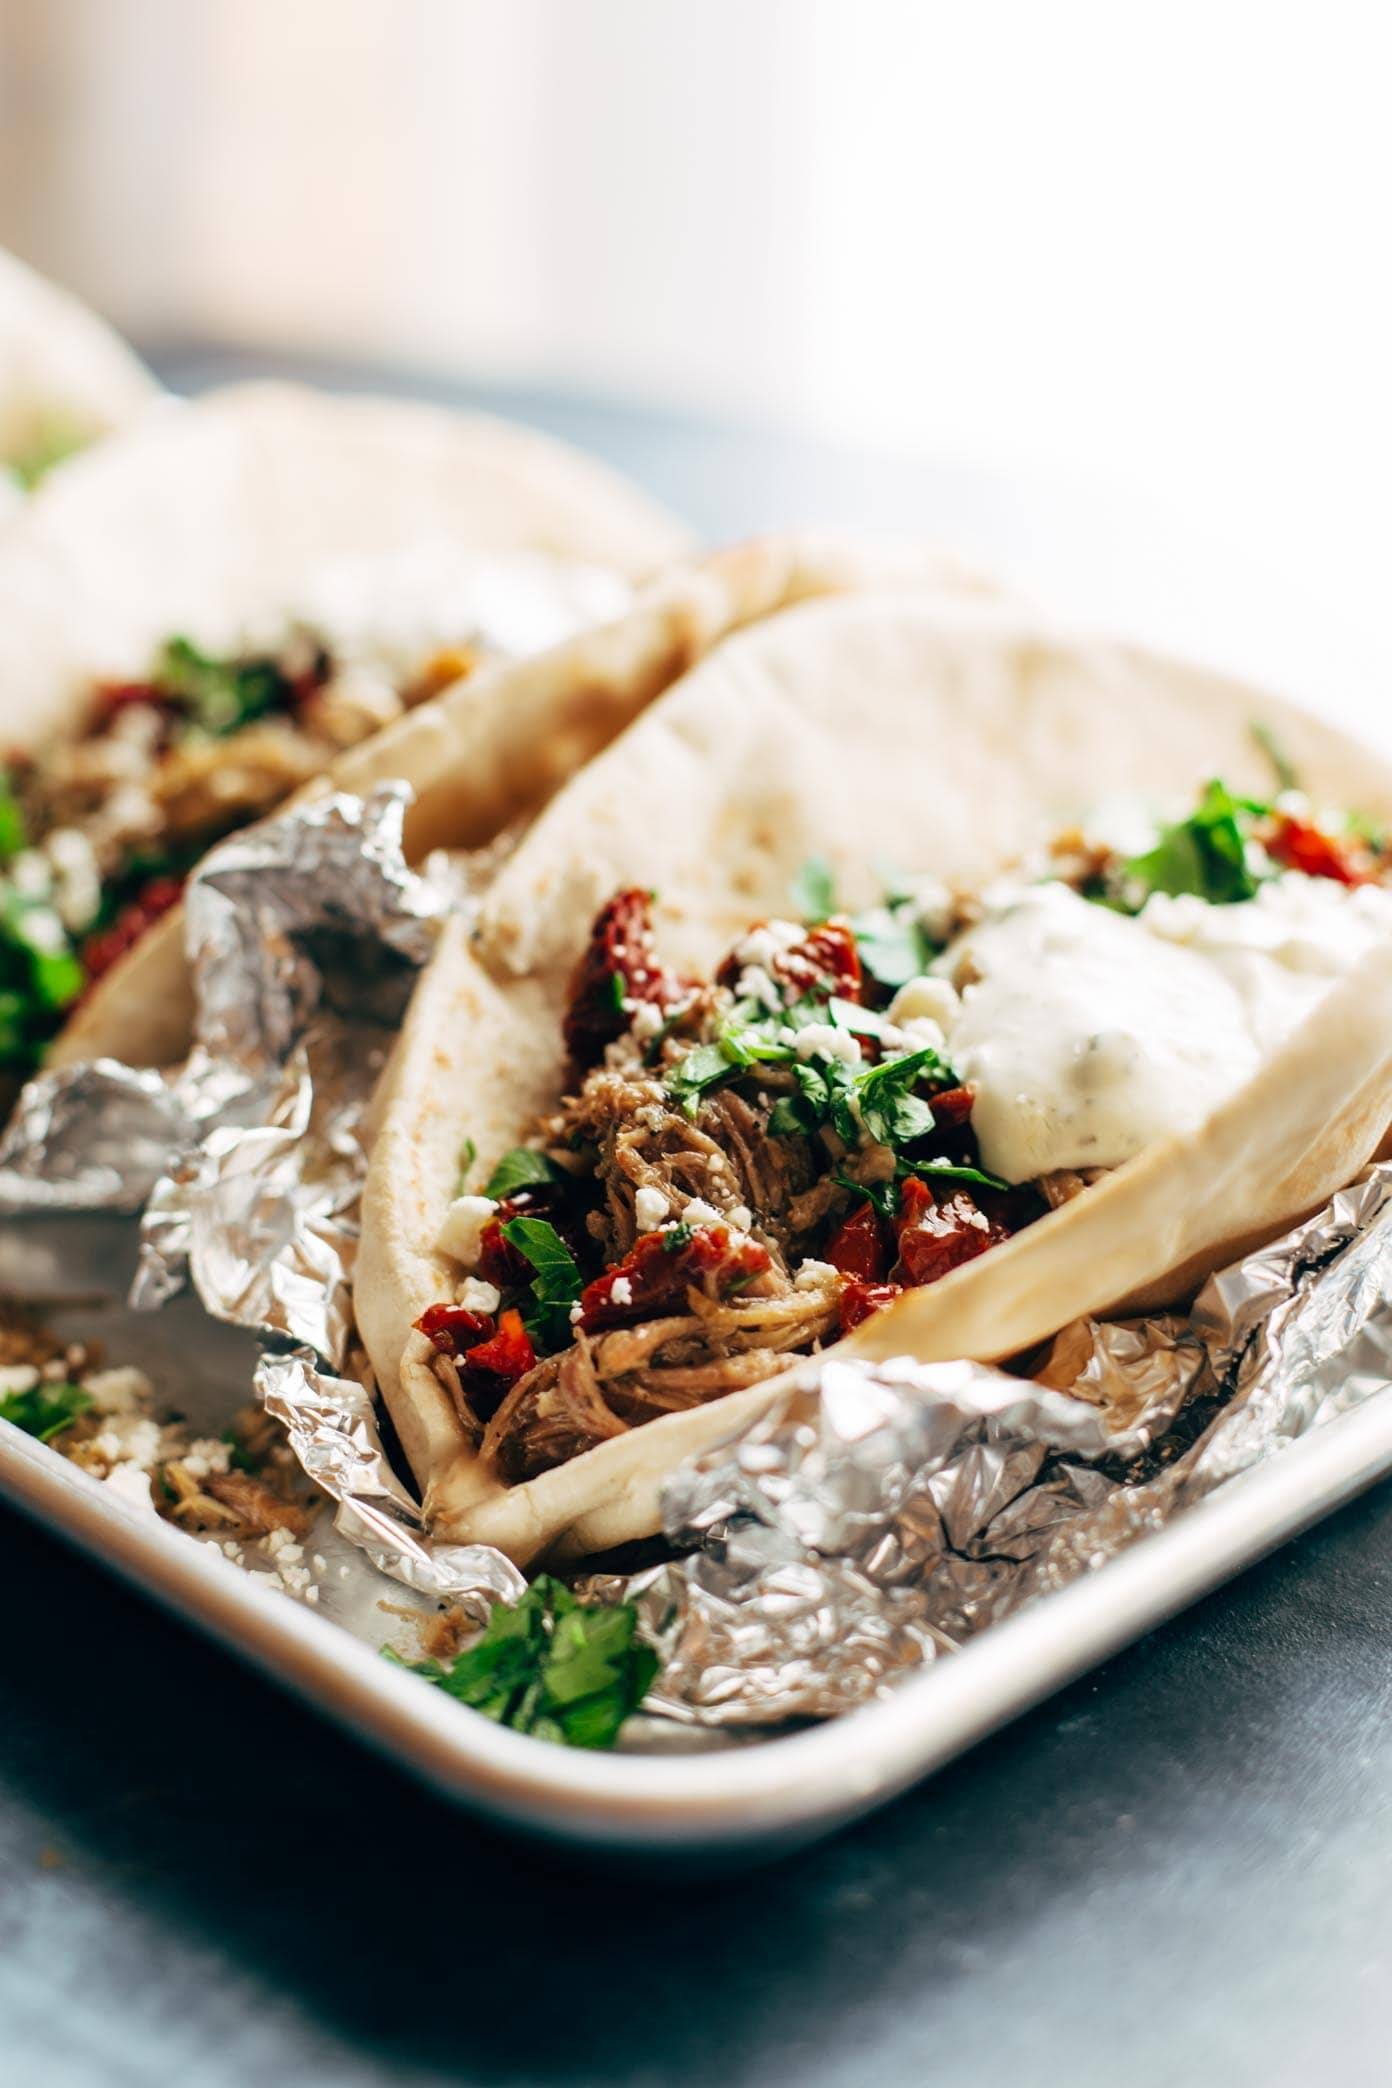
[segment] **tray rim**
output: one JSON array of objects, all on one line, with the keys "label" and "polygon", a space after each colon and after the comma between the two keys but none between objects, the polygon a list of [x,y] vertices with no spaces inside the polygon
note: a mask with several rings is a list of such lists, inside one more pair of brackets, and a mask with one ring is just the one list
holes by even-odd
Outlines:
[{"label": "tray rim", "polygon": [[995,1626],[881,1701],[805,1730],[728,1750],[653,1755],[589,1753],[561,1748],[496,1726],[387,1662],[341,1626],[304,1605],[253,1582],[242,1569],[163,1522],[125,1507],[61,1455],[0,1420],[0,1496],[451,1799],[507,1827],[597,1851],[714,1855],[755,1860],[833,1832],[890,1799],[1392,1473],[1392,1386],[1295,1441],[1081,1579]]}]

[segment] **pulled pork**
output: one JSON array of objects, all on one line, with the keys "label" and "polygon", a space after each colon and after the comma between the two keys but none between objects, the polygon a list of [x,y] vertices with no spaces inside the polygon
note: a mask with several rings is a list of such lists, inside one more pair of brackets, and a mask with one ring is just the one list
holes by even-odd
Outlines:
[{"label": "pulled pork", "polygon": [[[901,1294],[988,1249],[1040,1208],[976,1170],[969,1093],[933,1051],[917,1050],[864,1005],[866,984],[849,924],[833,920],[807,931],[772,923],[739,947],[706,986],[679,979],[658,958],[646,893],[622,892],[600,913],[572,980],[564,1026],[575,1082],[521,1156],[531,1178],[502,1198],[482,1233],[473,1286],[416,1322],[435,1348],[438,1372],[485,1458],[509,1484],[522,1481],[646,1422],[766,1381]],[[903,1094],[917,1085],[925,1100],[897,1117],[910,1141],[896,1149],[886,1116],[863,1121],[873,1068],[904,1060]],[[558,1305],[536,1272],[559,1248],[574,1280]],[[496,1311],[478,1310],[478,1278],[500,1294]],[[914,1164],[948,1170],[940,1185],[912,1171]]]}]

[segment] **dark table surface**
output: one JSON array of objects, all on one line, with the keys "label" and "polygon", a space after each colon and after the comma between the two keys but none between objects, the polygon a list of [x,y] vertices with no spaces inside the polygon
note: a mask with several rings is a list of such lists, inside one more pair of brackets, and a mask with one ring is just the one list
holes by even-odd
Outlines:
[{"label": "dark table surface", "polygon": [[[1392,1695],[1386,1647],[1392,1596],[1392,1493],[1381,1489],[855,1831],[765,1872],[703,1883],[563,1865],[553,1854],[496,1840],[14,1516],[0,1517],[0,1576],[11,1592],[0,1681],[0,2084],[44,2083],[681,2082],[1076,2084],[1386,2082],[1392,1898]],[[591,443],[719,534],[797,514],[901,526],[920,517],[989,548],[999,484],[597,405],[490,393],[486,401]],[[188,384],[226,373],[228,358],[188,350],[164,366]]]}]

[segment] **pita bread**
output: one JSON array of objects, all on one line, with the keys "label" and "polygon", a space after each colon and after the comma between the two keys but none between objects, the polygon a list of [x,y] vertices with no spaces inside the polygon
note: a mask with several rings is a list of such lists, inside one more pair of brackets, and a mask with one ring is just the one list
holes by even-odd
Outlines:
[{"label": "pita bread", "polygon": [[[165,398],[131,427],[55,469],[0,538],[0,727],[6,746],[29,751],[79,728],[96,679],[141,678],[160,645],[177,632],[217,649],[294,612],[305,591],[343,562],[389,560],[425,548],[488,557],[537,552],[587,573],[611,572],[639,584],[689,548],[686,530],[652,501],[601,465],[543,436],[496,420],[409,402],[323,396],[298,387],[257,384],[211,394],[192,404]],[[166,916],[146,947],[114,966],[84,1003],[57,1059],[124,1048],[136,1063],[163,1063],[186,1049],[189,1011],[180,912]]]},{"label": "pita bread", "polygon": [[[1012,608],[868,593],[786,609],[718,645],[554,797],[487,895],[472,939],[456,923],[421,982],[380,1095],[356,1292],[359,1324],[439,1535],[499,1545],[519,1562],[604,1548],[657,1530],[662,1481],[681,1459],[726,1434],[777,1396],[778,1380],[636,1428],[526,1483],[507,1488],[476,1456],[412,1323],[459,1278],[432,1245],[455,1187],[460,1140],[472,1137],[484,1171],[556,1102],[565,1072],[560,1030],[566,980],[598,904],[622,886],[653,887],[663,960],[704,976],[754,919],[784,910],[794,871],[814,850],[829,856],[848,905],[878,897],[877,861],[976,884],[1106,795],[1187,793],[1216,773],[1240,789],[1270,785],[1250,727],[1262,720],[1278,735],[1316,800],[1392,812],[1392,771],[1344,736],[1255,689],[1131,648],[1082,640]],[[1163,1141],[1001,1247],[863,1323],[851,1343],[863,1353],[996,1358],[1021,1352],[1079,1314],[1178,1298],[1209,1269],[1315,1207],[1377,1149],[1392,1110],[1392,945],[1378,946],[1324,998],[1261,1072],[1192,1133]]]},{"label": "pita bread", "polygon": [[136,417],[159,393],[154,379],[115,332],[73,296],[48,281],[10,254],[0,250],[0,462],[24,473],[38,465],[52,449],[79,447]]}]

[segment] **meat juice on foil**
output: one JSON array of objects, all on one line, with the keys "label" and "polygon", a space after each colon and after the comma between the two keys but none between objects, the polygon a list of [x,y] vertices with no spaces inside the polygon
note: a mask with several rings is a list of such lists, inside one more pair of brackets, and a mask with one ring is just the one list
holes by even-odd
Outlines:
[{"label": "meat juice on foil", "polygon": [[[972,1363],[865,1362],[832,1354],[797,1365],[780,1400],[753,1425],[675,1472],[662,1501],[671,1561],[628,1576],[591,1575],[590,1593],[634,1601],[664,1663],[645,1708],[690,1726],[740,1728],[836,1714],[872,1698],[1029,1601],[1084,1573],[1318,1424],[1385,1389],[1392,1374],[1392,1168],[1375,1167],[1301,1227],[1211,1279],[1190,1314],[1065,1328],[1032,1379]],[[351,1309],[365,1110],[409,991],[445,914],[478,887],[463,870],[412,872],[401,849],[407,789],[390,784],[364,799],[328,794],[221,843],[191,881],[187,918],[199,1016],[190,1060],[168,1075],[103,1061],[42,1075],[30,1084],[0,1148],[0,1216],[103,1210],[141,1213],[134,1305],[152,1310],[191,1282],[208,1313],[262,1337],[255,1391],[285,1426],[299,1463],[336,1504],[336,1528],[376,1570],[420,1598],[449,1602],[476,1616],[522,1590],[518,1569],[490,1547],[434,1544],[386,1451]]]}]

